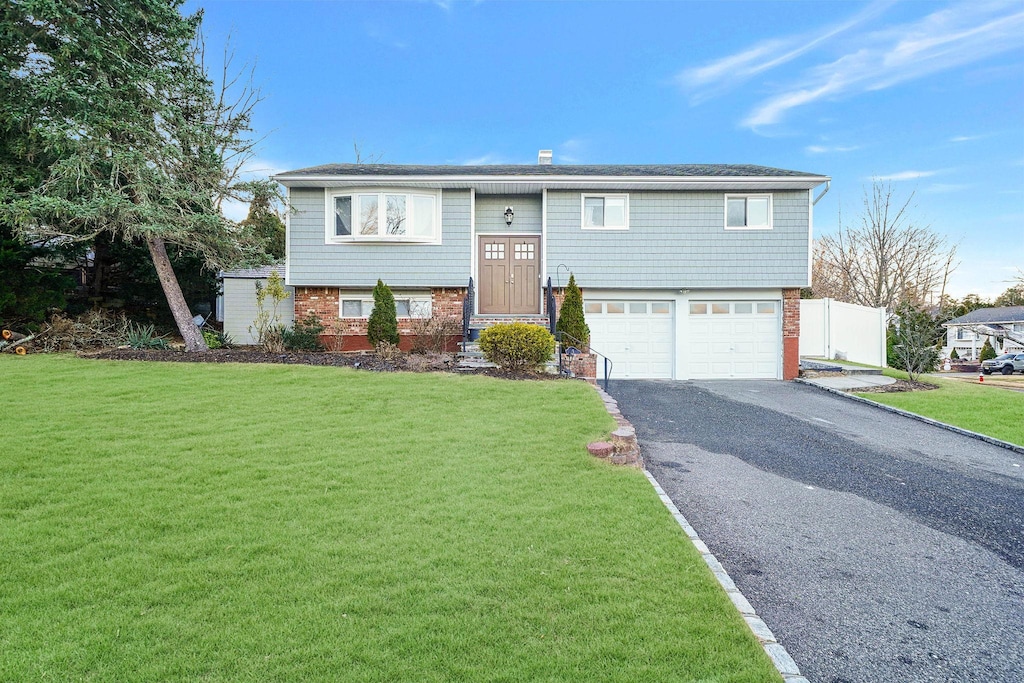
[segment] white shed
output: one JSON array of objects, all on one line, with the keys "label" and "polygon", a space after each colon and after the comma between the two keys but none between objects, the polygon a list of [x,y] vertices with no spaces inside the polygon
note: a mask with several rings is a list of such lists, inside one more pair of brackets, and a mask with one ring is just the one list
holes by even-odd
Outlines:
[{"label": "white shed", "polygon": [[[219,276],[222,284],[222,291],[219,303],[218,319],[223,323],[224,331],[235,344],[250,345],[257,343],[249,329],[256,318],[256,283],[266,286],[268,277],[273,269],[283,279],[285,274],[283,265],[249,269],[240,269],[221,272]],[[278,311],[281,323],[287,327],[292,327],[294,320],[294,287],[285,287],[290,296],[280,303]]]}]

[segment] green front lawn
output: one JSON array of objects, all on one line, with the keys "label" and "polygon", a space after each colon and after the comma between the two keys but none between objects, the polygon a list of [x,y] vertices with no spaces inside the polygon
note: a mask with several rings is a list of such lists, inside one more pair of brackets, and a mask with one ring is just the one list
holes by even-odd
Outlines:
[{"label": "green front lawn", "polygon": [[53,356],[0,357],[0,434],[0,680],[414,681],[780,681],[780,677],[640,471],[613,467],[586,454],[585,443],[606,434],[613,424],[590,387],[568,381],[512,382],[476,377],[374,373],[296,366],[118,363]]},{"label": "green front lawn", "polygon": [[[867,393],[858,395],[868,399],[1012,443],[1024,445],[1024,393],[988,386],[949,379],[928,377],[926,381],[940,385],[937,390],[894,393]],[[905,372],[887,369],[885,374],[902,379],[908,378]]]}]

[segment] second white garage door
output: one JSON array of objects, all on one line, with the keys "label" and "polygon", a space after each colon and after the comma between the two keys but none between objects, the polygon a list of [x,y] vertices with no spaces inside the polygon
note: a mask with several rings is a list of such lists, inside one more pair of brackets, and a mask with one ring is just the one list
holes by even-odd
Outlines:
[{"label": "second white garage door", "polygon": [[[628,379],[672,378],[674,349],[674,326],[673,303],[669,301],[621,301],[606,300],[596,301],[586,300],[585,305],[586,319],[591,331],[591,344],[594,349],[613,360],[611,378]],[[604,377],[603,360],[598,356],[597,374],[599,379]]]},{"label": "second white garage door", "polygon": [[693,379],[734,378],[778,378],[779,374],[781,332],[778,301],[692,301],[689,305],[688,330],[686,347],[689,377]]}]

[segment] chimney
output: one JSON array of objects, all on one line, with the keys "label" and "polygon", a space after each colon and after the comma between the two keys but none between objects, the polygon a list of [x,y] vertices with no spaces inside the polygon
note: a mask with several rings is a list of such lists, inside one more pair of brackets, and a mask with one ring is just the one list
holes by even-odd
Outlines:
[{"label": "chimney", "polygon": [[538,155],[538,165],[552,165],[552,150],[539,150]]}]

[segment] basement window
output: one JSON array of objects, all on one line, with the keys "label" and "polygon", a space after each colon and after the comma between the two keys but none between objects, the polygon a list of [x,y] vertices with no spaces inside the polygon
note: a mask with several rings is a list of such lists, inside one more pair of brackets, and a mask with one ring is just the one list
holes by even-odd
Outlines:
[{"label": "basement window", "polygon": [[[431,317],[432,302],[430,297],[424,297],[395,295],[396,318],[427,318]],[[363,295],[351,294],[342,296],[340,307],[340,318],[368,318],[372,312],[374,305],[373,295]]]}]

